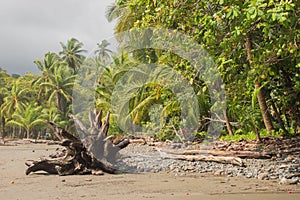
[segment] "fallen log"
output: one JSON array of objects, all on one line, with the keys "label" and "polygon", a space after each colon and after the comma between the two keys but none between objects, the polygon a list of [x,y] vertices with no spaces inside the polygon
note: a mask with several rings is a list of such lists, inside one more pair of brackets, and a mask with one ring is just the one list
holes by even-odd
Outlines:
[{"label": "fallen log", "polygon": [[63,175],[84,174],[103,174],[103,172],[112,173],[116,173],[117,169],[113,167],[117,152],[129,144],[129,140],[126,137],[119,141],[112,142],[107,135],[109,124],[109,119],[110,113],[108,113],[104,122],[101,121],[102,111],[98,112],[95,110],[89,112],[89,118],[91,127],[88,129],[84,126],[82,122],[72,115],[70,116],[78,127],[80,128],[81,139],[69,133],[65,130],[57,126],[51,122],[47,122],[50,127],[54,130],[53,134],[59,139],[61,146],[65,147],[65,151],[61,155],[62,157],[58,156],[53,159],[43,159],[36,161],[29,161],[25,163],[28,167],[26,171],[26,175],[38,171],[44,171],[53,174]]},{"label": "fallen log", "polygon": [[222,163],[229,164],[237,165],[242,167],[245,166],[245,165],[241,158],[237,157],[225,156],[221,156],[203,155],[182,155],[168,154],[160,152],[161,153],[161,157],[167,159],[188,160],[186,161],[205,161]]},{"label": "fallen log", "polygon": [[181,155],[207,155],[220,156],[224,156],[229,157],[227,156],[243,158],[248,158],[265,159],[270,158],[274,155],[272,153],[268,152],[264,152],[246,151],[229,151],[211,150],[200,150],[196,149],[198,150],[159,150],[168,154]]},{"label": "fallen log", "polygon": [[60,144],[60,141],[49,140],[41,139],[23,139],[23,141],[24,141],[36,144],[40,144],[55,145]]}]

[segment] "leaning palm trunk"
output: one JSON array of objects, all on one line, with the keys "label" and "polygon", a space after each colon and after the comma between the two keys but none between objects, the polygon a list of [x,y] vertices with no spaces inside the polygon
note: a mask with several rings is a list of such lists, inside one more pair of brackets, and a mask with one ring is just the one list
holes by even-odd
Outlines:
[{"label": "leaning palm trunk", "polygon": [[[270,115],[265,98],[263,92],[262,88],[261,90],[259,90],[257,98],[258,98],[259,105],[262,115],[265,127],[268,132],[268,133],[272,134],[273,128],[273,127]],[[259,83],[255,84],[255,89],[259,89],[261,87]]]}]

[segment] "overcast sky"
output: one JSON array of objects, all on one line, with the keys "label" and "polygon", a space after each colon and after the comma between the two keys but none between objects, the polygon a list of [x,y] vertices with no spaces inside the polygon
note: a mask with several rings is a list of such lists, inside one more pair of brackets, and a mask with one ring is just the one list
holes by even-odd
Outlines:
[{"label": "overcast sky", "polygon": [[24,74],[27,72],[39,73],[38,69],[33,62],[36,59],[43,59],[45,53],[49,51],[58,53],[61,49],[60,42],[66,43],[68,39],[74,37],[84,43],[84,48],[91,52],[95,48],[97,43],[113,36],[113,28],[114,24],[107,22],[105,15],[105,11],[108,5],[114,2],[114,0],[0,0],[0,67],[6,70],[10,73]]}]

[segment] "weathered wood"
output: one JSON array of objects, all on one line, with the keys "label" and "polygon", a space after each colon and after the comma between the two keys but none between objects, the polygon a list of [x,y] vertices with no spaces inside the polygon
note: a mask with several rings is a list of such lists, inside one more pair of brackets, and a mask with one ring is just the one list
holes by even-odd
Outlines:
[{"label": "weathered wood", "polygon": [[163,158],[170,159],[174,159],[192,161],[203,161],[216,162],[230,164],[241,166],[245,166],[245,165],[241,158],[237,157],[225,156],[221,156],[203,155],[179,155],[171,154],[161,153],[161,157]]},{"label": "weathered wood", "polygon": [[180,155],[204,155],[223,156],[227,156],[243,158],[253,158],[260,159],[271,158],[272,156],[273,155],[267,152],[263,152],[245,151],[229,151],[211,150],[200,150],[196,149],[198,150],[160,150],[162,151],[169,154]]},{"label": "weathered wood", "polygon": [[5,144],[5,142],[3,138],[1,136],[0,139],[0,146],[4,146]]},{"label": "weathered wood", "polygon": [[40,139],[24,139],[22,140],[27,141],[31,143],[38,144],[43,144],[52,145],[56,145],[60,143],[59,141],[50,140]]},{"label": "weathered wood", "polygon": [[84,126],[82,122],[72,115],[70,116],[81,131],[80,135],[83,136],[81,139],[69,133],[65,130],[57,126],[51,122],[46,122],[51,126],[54,131],[53,133],[59,140],[61,146],[65,147],[66,150],[51,156],[53,159],[45,159],[37,161],[30,161],[25,164],[29,167],[26,171],[26,175],[30,174],[30,173],[42,170],[51,174],[67,175],[78,174],[93,174],[100,175],[104,172],[110,173],[114,173],[117,171],[112,166],[115,160],[117,152],[121,149],[126,147],[129,143],[129,139],[123,138],[115,143],[112,142],[107,136],[109,125],[109,118],[110,114],[108,113],[104,122],[101,121],[102,111],[99,112],[95,111],[91,111],[89,115],[90,123],[91,127],[88,129]]}]

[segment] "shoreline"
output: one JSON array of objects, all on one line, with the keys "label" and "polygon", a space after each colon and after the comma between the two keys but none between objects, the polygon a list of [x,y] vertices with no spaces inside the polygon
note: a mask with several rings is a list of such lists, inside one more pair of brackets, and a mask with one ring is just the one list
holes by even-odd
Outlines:
[{"label": "shoreline", "polygon": [[103,176],[87,175],[62,176],[54,175],[49,175],[42,172],[36,173],[26,176],[25,173],[26,168],[25,161],[32,159],[34,160],[52,153],[59,146],[55,145],[35,144],[23,144],[16,146],[0,146],[0,155],[1,159],[0,164],[0,194],[3,199],[97,199],[196,199],[206,199],[210,200],[225,199],[237,200],[244,199],[273,199],[300,199],[300,189],[299,185],[280,185],[277,181],[271,180],[266,180],[250,179],[243,177],[238,177],[218,176],[208,173],[198,173],[188,172],[184,173],[164,172],[155,173],[151,172],[127,174],[119,174],[115,175],[105,174]]}]

